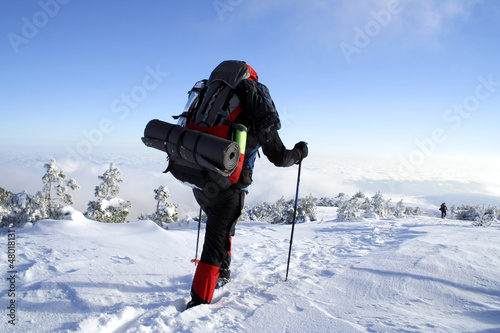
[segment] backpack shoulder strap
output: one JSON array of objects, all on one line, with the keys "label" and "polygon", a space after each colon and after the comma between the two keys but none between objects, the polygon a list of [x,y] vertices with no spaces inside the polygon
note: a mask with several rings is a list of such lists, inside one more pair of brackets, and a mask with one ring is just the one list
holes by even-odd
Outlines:
[{"label": "backpack shoulder strap", "polygon": [[224,110],[224,106],[232,93],[232,88],[221,81],[216,81],[211,83],[210,83],[199,107],[193,116],[193,120],[197,125],[209,127],[219,125],[221,121],[227,118],[229,114],[227,110]]}]

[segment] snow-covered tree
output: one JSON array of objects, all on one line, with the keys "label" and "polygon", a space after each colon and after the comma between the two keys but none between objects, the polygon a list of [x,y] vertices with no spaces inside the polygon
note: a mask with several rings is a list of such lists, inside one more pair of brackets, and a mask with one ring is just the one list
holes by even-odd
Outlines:
[{"label": "snow-covered tree", "polygon": [[[79,189],[80,187],[73,178],[68,180],[64,172],[56,167],[54,158],[51,161],[44,165],[46,172],[42,179],[44,185],[42,191],[36,194],[41,198],[40,207],[42,214],[42,218],[52,218],[56,219],[60,217],[60,209],[67,205],[73,205],[73,199],[71,195],[65,192],[68,187],[73,190]],[[57,197],[54,197],[53,193],[54,189]]]},{"label": "snow-covered tree", "polygon": [[117,167],[116,169],[111,161],[109,169],[106,170],[102,176],[97,177],[102,180],[102,183],[95,188],[95,197],[98,199],[94,201],[89,201],[87,212],[84,214],[89,217],[98,221],[108,223],[124,223],[129,212],[128,210],[131,206],[130,202],[116,197],[119,192],[119,183],[123,181],[121,178],[121,173]]},{"label": "snow-covered tree", "polygon": [[162,185],[158,188],[154,190],[155,196],[155,200],[157,200],[156,211],[152,214],[149,215],[141,214],[138,219],[141,220],[152,220],[161,227],[168,229],[167,224],[178,221],[179,219],[177,211],[178,205],[167,201],[170,195],[167,187]]},{"label": "snow-covered tree", "polygon": [[157,200],[157,206],[155,214],[156,214],[157,223],[161,222],[162,223],[167,223],[176,222],[178,219],[178,212],[177,214],[178,205],[170,202],[167,200],[170,196],[167,186],[160,186],[159,188],[154,190],[155,194],[155,200]]},{"label": "snow-covered tree", "polygon": [[114,162],[111,162],[109,168],[104,172],[102,176],[98,176],[98,179],[101,179],[102,181],[100,185],[96,186],[95,191],[95,197],[100,198],[107,199],[111,199],[115,197],[119,192],[119,183],[124,182],[121,178],[121,173],[119,169],[114,167]]},{"label": "snow-covered tree", "polygon": [[3,226],[18,226],[27,223],[34,223],[41,219],[49,218],[56,219],[61,217],[61,209],[68,205],[73,204],[73,199],[71,195],[66,192],[68,188],[75,190],[80,188],[74,179],[65,179],[67,178],[63,171],[59,170],[55,164],[56,162],[53,158],[50,162],[44,165],[46,172],[42,178],[43,183],[43,187],[41,191],[37,192],[35,196],[29,194],[25,191],[15,194],[9,194],[3,205],[3,211],[0,215],[3,214],[2,223]]},{"label": "snow-covered tree", "polygon": [[406,207],[404,206],[403,199],[401,199],[397,204],[394,210],[394,216],[398,218],[402,217],[405,215]]},{"label": "snow-covered tree", "polygon": [[369,214],[373,213],[373,209],[371,201],[369,197],[365,197],[364,199],[365,199],[363,203],[361,204],[360,209],[364,211],[365,211],[365,213]]},{"label": "snow-covered tree", "polygon": [[377,192],[372,198],[371,202],[372,206],[371,209],[373,213],[375,213],[380,217],[384,217],[386,216],[385,205],[383,197],[381,193]]},{"label": "snow-covered tree", "polygon": [[384,216],[386,217],[393,216],[395,215],[395,210],[392,204],[392,200],[391,198],[387,200],[384,205],[384,215],[378,215],[381,216],[381,217]]}]

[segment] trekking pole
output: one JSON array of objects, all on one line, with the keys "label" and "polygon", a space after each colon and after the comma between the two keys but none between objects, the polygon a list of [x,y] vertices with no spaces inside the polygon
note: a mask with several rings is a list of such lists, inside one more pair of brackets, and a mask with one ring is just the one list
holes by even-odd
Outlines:
[{"label": "trekking pole", "polygon": [[199,261],[197,257],[198,256],[198,252],[199,242],[200,232],[202,216],[202,209],[200,205],[199,219],[198,226],[198,230],[196,246],[196,250],[195,259],[192,259],[191,262],[198,264]]},{"label": "trekking pole", "polygon": [[301,169],[302,160],[300,160],[298,170],[297,182],[296,189],[296,194],[295,199],[294,210],[292,222],[292,226],[290,240],[288,258],[286,274],[285,281],[287,281],[289,269],[290,260],[292,247],[294,231],[295,222],[296,218],[296,214],[298,203],[298,198],[300,181]]}]

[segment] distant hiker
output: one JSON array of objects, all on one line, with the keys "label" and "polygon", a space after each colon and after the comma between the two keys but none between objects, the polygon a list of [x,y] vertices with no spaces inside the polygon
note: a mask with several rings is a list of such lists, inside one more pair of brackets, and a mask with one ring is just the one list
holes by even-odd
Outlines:
[{"label": "distant hiker", "polygon": [[[277,111],[266,86],[258,82],[258,77],[253,68],[242,61],[224,61],[213,70],[208,80],[200,81],[195,87],[203,87],[199,92],[200,99],[190,112],[181,115],[185,120],[185,126],[190,129],[201,130],[209,134],[214,124],[205,125],[205,131],[201,122],[194,123],[199,120],[210,121],[211,115],[209,108],[215,109],[217,118],[226,117],[219,127],[226,127],[226,132],[243,125],[248,131],[241,172],[228,188],[220,187],[220,184],[213,183],[203,189],[197,188],[193,190],[194,196],[207,216],[205,239],[202,254],[193,279],[191,291],[191,301],[187,304],[187,308],[211,302],[216,285],[228,282],[230,278],[231,246],[231,239],[235,232],[236,223],[244,206],[244,199],[248,187],[252,182],[252,173],[255,159],[260,146],[270,162],[280,167],[288,167],[298,163],[309,154],[306,142],[298,142],[292,150],[287,150],[277,133],[281,126]],[[223,93],[229,85],[229,92]]]},{"label": "distant hiker", "polygon": [[445,203],[442,203],[439,209],[440,210],[442,214],[441,218],[445,219],[444,218],[446,217],[446,213],[448,209]]}]

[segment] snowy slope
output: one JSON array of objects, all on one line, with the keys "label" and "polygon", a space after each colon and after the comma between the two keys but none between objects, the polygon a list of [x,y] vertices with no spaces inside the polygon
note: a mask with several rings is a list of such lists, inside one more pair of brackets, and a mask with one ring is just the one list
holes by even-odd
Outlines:
[{"label": "snowy slope", "polygon": [[[488,228],[473,227],[470,223],[426,217],[379,220],[367,219],[350,222],[335,222],[335,209],[318,208],[320,221],[296,225],[289,277],[288,281],[284,281],[291,225],[274,225],[258,222],[240,222],[233,243],[233,281],[216,292],[213,303],[181,312],[187,303],[194,266],[190,262],[195,252],[197,224],[162,230],[149,220],[125,224],[104,224],[87,220],[77,212],[62,221],[40,220],[35,226],[16,231],[16,287],[17,323],[14,329],[5,318],[0,322],[0,332],[325,332],[499,332],[500,325],[500,227],[497,223]],[[2,309],[9,302],[7,281],[3,278],[0,290]],[[1,256],[1,272],[7,272],[7,255],[4,249]]]}]

